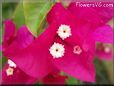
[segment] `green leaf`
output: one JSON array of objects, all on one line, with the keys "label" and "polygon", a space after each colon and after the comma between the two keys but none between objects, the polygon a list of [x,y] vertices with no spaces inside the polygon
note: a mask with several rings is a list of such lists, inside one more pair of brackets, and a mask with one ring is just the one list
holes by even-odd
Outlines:
[{"label": "green leaf", "polygon": [[23,1],[23,6],[25,18],[25,23],[28,27],[31,33],[36,37],[37,37],[38,33],[43,25],[43,23],[48,12],[51,8],[53,4],[54,3],[44,0],[40,1],[35,3],[36,2],[27,2]]},{"label": "green leaf", "polygon": [[24,24],[25,24],[25,17],[23,9],[23,3],[20,2],[17,6],[13,15],[14,16],[12,16],[17,28],[18,28]]},{"label": "green leaf", "polygon": [[72,85],[81,85],[82,83],[82,82],[72,77],[69,77],[67,81],[67,84]]},{"label": "green leaf", "polygon": [[66,84],[71,85],[81,85],[83,83],[79,80],[77,80],[77,79],[70,76],[62,71],[61,72],[60,74],[64,76],[68,76],[68,79],[66,79]]},{"label": "green leaf", "polygon": [[2,5],[2,12],[1,10],[2,14],[2,21],[3,21],[10,18],[12,15],[13,11],[14,11],[17,4],[18,3],[11,2],[7,3],[3,2]]}]

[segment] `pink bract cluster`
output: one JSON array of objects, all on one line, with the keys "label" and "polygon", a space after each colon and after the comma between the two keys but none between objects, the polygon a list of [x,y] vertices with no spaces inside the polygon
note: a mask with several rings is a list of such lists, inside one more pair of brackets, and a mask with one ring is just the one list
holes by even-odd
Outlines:
[{"label": "pink bract cluster", "polygon": [[[95,55],[99,56],[103,59],[112,59],[112,47],[108,47],[102,46],[106,43],[111,44],[113,43],[112,36],[113,38],[113,29],[108,25],[106,25],[106,22],[113,18],[113,9],[111,8],[79,8],[75,6],[75,3],[71,3],[66,10],[61,3],[56,3],[49,12],[47,16],[47,21],[49,25],[42,34],[35,39],[33,35],[29,32],[27,27],[24,25],[18,29],[16,33],[16,28],[14,23],[10,20],[7,20],[4,22],[5,26],[4,32],[5,31],[1,50],[2,50],[3,54],[10,60],[13,61],[8,64],[5,65],[2,70],[2,83],[5,84],[12,84],[19,83],[32,84],[36,82],[37,81],[41,81],[45,83],[64,83],[67,78],[67,76],[60,75],[61,70],[62,71],[71,76],[76,78],[77,79],[87,82],[95,82],[95,78],[96,74],[94,63],[93,63]],[[101,43],[99,44],[103,45],[97,48],[96,43]],[[15,64],[16,68],[12,67],[13,64]]]}]

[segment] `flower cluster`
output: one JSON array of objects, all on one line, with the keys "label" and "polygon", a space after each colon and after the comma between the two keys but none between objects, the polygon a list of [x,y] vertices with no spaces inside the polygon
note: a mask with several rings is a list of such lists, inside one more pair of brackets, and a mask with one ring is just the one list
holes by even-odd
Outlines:
[{"label": "flower cluster", "polygon": [[[113,30],[110,26],[105,24],[105,23],[113,17],[113,10],[112,10],[108,8],[100,8],[102,9],[96,8],[80,8],[76,7],[74,3],[70,4],[67,9],[64,8],[61,3],[56,3],[52,8],[47,15],[47,21],[49,25],[45,31],[35,39],[33,35],[29,32],[27,27],[25,25],[19,28],[15,36],[15,24],[10,20],[5,21],[5,30],[4,39],[2,45],[2,50],[5,56],[8,57],[8,64],[6,64],[2,71],[2,77],[3,75],[2,82],[3,84],[12,83],[35,83],[37,80],[46,83],[50,82],[59,83],[64,83],[67,78],[66,76],[60,75],[61,70],[62,71],[69,75],[86,82],[95,82],[95,67],[93,62],[94,60],[94,54],[99,55],[103,58],[108,58],[107,53],[112,55],[112,49],[109,47],[103,46],[104,44],[102,43],[108,43],[112,44],[113,42],[112,38],[113,36]],[[100,49],[96,48],[96,43],[99,43],[98,42],[102,45]],[[110,16],[104,15],[104,11],[106,14],[110,14]],[[104,53],[106,54],[105,56],[104,56],[103,52]],[[111,57],[110,57],[111,60],[113,58]]]}]

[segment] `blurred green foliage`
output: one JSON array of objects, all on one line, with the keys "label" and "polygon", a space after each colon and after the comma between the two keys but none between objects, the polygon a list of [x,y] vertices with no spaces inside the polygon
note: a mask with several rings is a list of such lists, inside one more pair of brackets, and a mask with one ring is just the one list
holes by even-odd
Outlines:
[{"label": "blurred green foliage", "polygon": [[106,84],[111,83],[111,82],[108,75],[106,68],[102,61],[101,61],[98,59],[95,60],[96,71],[97,69],[96,74],[96,80],[97,84],[100,84],[105,83]]},{"label": "blurred green foliage", "polygon": [[6,19],[11,18],[16,7],[17,3],[10,2],[12,3],[2,3],[2,20],[4,21]]},{"label": "blurred green foliage", "polygon": [[23,3],[23,10],[25,18],[25,23],[28,27],[32,34],[36,37],[38,36],[38,33],[41,28],[42,30],[41,26],[42,27],[44,23],[42,22],[45,22],[45,19],[48,12],[51,8],[53,6],[53,2],[52,1],[48,2],[50,1],[47,2],[46,0],[43,0],[36,3],[24,2]]}]

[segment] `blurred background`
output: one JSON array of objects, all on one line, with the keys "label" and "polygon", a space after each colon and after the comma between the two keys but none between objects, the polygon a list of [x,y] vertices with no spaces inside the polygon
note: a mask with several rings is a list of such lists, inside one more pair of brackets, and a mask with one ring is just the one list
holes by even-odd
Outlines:
[{"label": "blurred background", "polygon": [[[94,84],[98,83],[96,84],[103,84],[101,83],[109,84],[114,82],[113,77],[114,77],[113,66],[113,60],[111,61],[105,61],[101,60],[103,61],[96,59],[94,63],[95,63],[96,67],[97,76],[96,77],[96,83]],[[15,14],[15,10],[18,9],[22,9],[18,7],[19,4],[18,3],[8,2],[6,3],[2,3],[2,21],[6,20],[7,19],[12,19],[14,14]],[[77,84],[87,84],[89,83],[85,83],[75,79],[75,78],[69,76],[68,81],[67,79],[66,84],[71,84],[69,85],[74,84],[72,85]],[[3,67],[4,65],[7,60],[8,59],[4,58],[2,60]],[[109,25],[113,26],[113,20],[112,20],[107,24],[111,24]],[[17,16],[21,16],[19,15],[22,14],[22,12],[18,13],[16,13]],[[1,32],[0,30],[0,34],[4,33],[3,32],[3,27]],[[63,3],[63,4],[68,5],[68,3],[64,2]],[[21,20],[19,25],[16,26],[20,26],[22,22]],[[2,42],[2,38],[0,42],[1,43]]]}]

